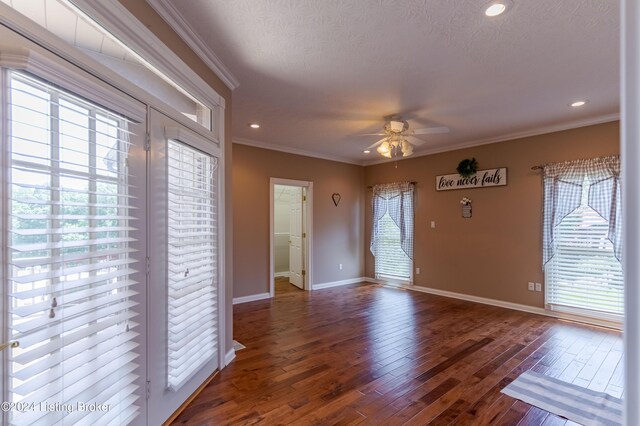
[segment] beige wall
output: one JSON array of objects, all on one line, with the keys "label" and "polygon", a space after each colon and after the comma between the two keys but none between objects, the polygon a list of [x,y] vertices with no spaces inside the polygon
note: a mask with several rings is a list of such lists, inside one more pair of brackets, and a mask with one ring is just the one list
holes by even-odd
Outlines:
[{"label": "beige wall", "polygon": [[233,269],[233,241],[232,237],[233,223],[233,213],[231,192],[232,184],[232,145],[231,124],[232,92],[206,65],[170,27],[149,5],[146,1],[136,0],[119,0],[128,10],[188,65],[220,95],[225,99],[225,189],[226,193],[225,206],[226,225],[225,264],[226,277],[225,281],[226,303],[226,353],[232,348],[233,338],[232,328],[233,324],[232,317]]},{"label": "beige wall", "polygon": [[[313,230],[314,278],[315,284],[362,277],[364,265],[363,253],[364,215],[363,167],[234,144],[233,180],[234,228],[234,297],[239,297],[269,292],[269,186],[271,177],[308,181],[314,182]],[[338,207],[334,206],[331,196],[334,192],[340,193],[342,198]],[[343,264],[343,270],[338,269],[339,262]]]},{"label": "beige wall", "polygon": [[[527,281],[544,282],[544,275],[541,269],[541,225],[542,195],[541,172],[531,170],[531,166],[546,163],[608,155],[619,153],[619,122],[599,125],[410,159],[398,162],[396,169],[393,163],[365,167],[365,185],[407,180],[417,182],[415,221],[415,267],[421,268],[421,275],[415,275],[415,285],[539,307],[544,307],[543,293],[528,292]],[[478,160],[481,169],[508,167],[508,186],[501,187],[435,192],[435,175],[454,174],[458,163],[463,159],[473,157]],[[367,190],[365,216],[365,269],[367,277],[374,277],[374,259],[369,250],[371,219],[371,192]],[[473,199],[473,218],[463,220],[459,201],[464,196]],[[430,229],[430,221],[436,221],[436,229]]]}]

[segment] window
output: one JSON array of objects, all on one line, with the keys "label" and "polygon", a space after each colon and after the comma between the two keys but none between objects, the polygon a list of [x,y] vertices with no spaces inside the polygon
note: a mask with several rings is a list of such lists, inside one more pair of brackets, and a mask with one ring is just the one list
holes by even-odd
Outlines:
[{"label": "window", "polygon": [[609,223],[587,204],[590,185],[589,179],[585,178],[583,185],[580,206],[570,214],[556,227],[555,242],[555,254],[546,266],[547,302],[552,309],[572,309],[592,317],[609,317],[620,322],[624,311],[623,295],[624,291],[622,265],[615,256],[612,242],[608,239]]},{"label": "window", "polygon": [[412,282],[413,258],[413,217],[414,213],[413,194],[413,184],[406,182],[400,183],[373,186],[373,223],[371,244],[370,248],[375,258],[375,270],[376,278],[402,283],[408,283]]},{"label": "window", "polygon": [[622,237],[620,161],[618,156],[597,158],[544,165],[543,263],[546,277],[546,304],[549,309],[560,310],[607,322],[622,323],[624,282],[621,263],[622,253]]},{"label": "window", "polygon": [[412,261],[402,249],[401,246],[400,229],[393,221],[387,212],[379,222],[379,231],[376,240],[376,246],[375,267],[376,278],[387,278],[396,279],[405,282],[411,281],[412,277]]},{"label": "window", "polygon": [[217,235],[216,231],[217,211],[217,159],[179,142],[170,140],[168,144],[168,282],[168,351],[167,358],[169,387],[177,390],[217,354]]},{"label": "window", "polygon": [[79,48],[83,53],[114,71],[140,88],[153,94],[181,114],[210,131],[214,130],[213,115],[214,111],[169,77],[163,72],[117,38],[68,0],[49,0],[36,7],[33,1],[0,0],[4,3],[31,19],[72,46]]},{"label": "window", "polygon": [[10,339],[19,341],[20,346],[12,350],[8,365],[8,395],[11,401],[25,404],[55,401],[63,407],[76,407],[79,402],[98,402],[110,405],[108,411],[48,410],[39,407],[9,413],[10,424],[56,424],[64,417],[64,424],[127,423],[139,412],[137,380],[140,374],[136,337],[139,316],[134,297],[137,293],[134,223],[137,218],[134,210],[128,166],[129,144],[132,128],[126,119],[22,73],[9,73],[10,123],[9,189],[8,324]]}]

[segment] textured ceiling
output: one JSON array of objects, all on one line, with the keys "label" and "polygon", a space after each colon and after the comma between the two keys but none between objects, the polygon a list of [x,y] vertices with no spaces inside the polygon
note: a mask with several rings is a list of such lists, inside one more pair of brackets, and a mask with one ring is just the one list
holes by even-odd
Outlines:
[{"label": "textured ceiling", "polygon": [[[373,154],[365,155],[361,151],[376,140],[375,136],[363,137],[356,135],[381,130],[384,116],[399,113],[408,118],[412,127],[449,126],[450,134],[420,137],[428,142],[415,153],[440,151],[512,135],[611,119],[619,111],[619,6],[617,0],[513,0],[513,7],[504,15],[488,19],[482,12],[486,1],[464,0],[232,0],[169,0],[191,27],[241,82],[233,98],[233,137],[358,162],[379,159]],[[587,97],[591,102],[581,108],[570,108],[567,103]],[[249,122],[260,122],[260,130],[247,128]]]}]

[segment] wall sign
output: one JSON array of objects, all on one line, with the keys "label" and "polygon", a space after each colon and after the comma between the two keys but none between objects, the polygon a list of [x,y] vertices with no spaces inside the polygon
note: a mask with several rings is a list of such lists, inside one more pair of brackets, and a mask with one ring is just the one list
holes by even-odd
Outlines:
[{"label": "wall sign", "polygon": [[507,185],[507,168],[496,168],[498,169],[480,170],[474,175],[467,178],[464,178],[457,174],[444,175],[436,176],[436,191],[461,189],[478,188]]}]

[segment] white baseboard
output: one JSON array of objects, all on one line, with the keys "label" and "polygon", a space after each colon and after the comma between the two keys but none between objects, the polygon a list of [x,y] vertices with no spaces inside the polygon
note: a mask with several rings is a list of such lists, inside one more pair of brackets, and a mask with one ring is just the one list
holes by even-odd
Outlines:
[{"label": "white baseboard", "polygon": [[313,290],[318,290],[335,287],[358,283],[366,282],[366,279],[363,277],[359,277],[355,278],[343,280],[316,284],[315,283],[312,287]]},{"label": "white baseboard", "polygon": [[594,319],[573,314],[549,310],[532,306],[515,303],[454,292],[414,285],[397,285],[373,278],[367,277],[363,280],[367,282],[393,287],[396,287],[419,292],[431,294],[444,297],[452,298],[494,306],[536,314],[570,321],[620,330],[622,328],[622,324],[610,321]]},{"label": "white baseboard", "polygon": [[290,275],[291,274],[287,271],[283,272],[276,272],[274,275],[275,278],[284,277],[289,277]]},{"label": "white baseboard", "polygon": [[271,298],[270,293],[266,292],[268,293],[263,293],[252,295],[234,298],[233,299],[233,305],[245,303],[260,300]]},{"label": "white baseboard", "polygon": [[232,348],[226,353],[225,358],[225,366],[229,365],[235,358],[236,354],[235,355],[235,350]]}]

